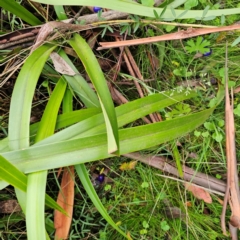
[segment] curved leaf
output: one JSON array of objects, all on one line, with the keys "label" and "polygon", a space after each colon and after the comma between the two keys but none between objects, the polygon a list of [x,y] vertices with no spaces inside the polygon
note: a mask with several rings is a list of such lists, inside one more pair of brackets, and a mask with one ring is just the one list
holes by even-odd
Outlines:
[{"label": "curved leaf", "polygon": [[0,0],[0,6],[6,10],[19,17],[23,20],[30,24],[31,25],[40,25],[41,23],[41,21],[37,18],[30,12],[25,8],[15,1],[13,0]]},{"label": "curved leaf", "polygon": [[[100,134],[89,137],[71,140],[45,145],[33,147],[23,150],[4,153],[2,155],[18,168],[26,173],[72,165],[103,159],[113,156],[113,155],[107,153],[107,138],[106,134]],[[149,148],[171,140],[181,136],[193,130],[204,122],[209,116],[212,113],[213,109],[209,109],[194,114],[166,121],[143,126],[120,130],[120,143],[121,149],[120,154],[124,154]]]},{"label": "curved leaf", "polygon": [[[61,0],[34,0],[34,1],[47,4],[58,5],[72,5],[79,6],[77,5],[86,6],[98,6],[104,8],[111,9],[132,14],[149,17],[155,18],[154,11],[160,16],[164,9],[165,12],[162,14],[161,18],[168,20],[177,19],[190,19],[188,18],[197,19],[202,19],[203,17],[204,10],[190,10],[184,14],[185,10],[175,10],[174,8],[174,13],[169,9],[157,8],[147,7],[137,3],[133,1],[111,0],[104,0],[100,1],[96,0],[67,0],[69,1]],[[233,8],[231,9],[209,10],[203,18],[206,19],[212,17],[220,16],[225,15],[240,14],[240,8]]]},{"label": "curved leaf", "polygon": [[108,152],[110,153],[117,152],[119,149],[118,131],[117,120],[113,102],[104,76],[102,71],[96,58],[91,49],[84,39],[78,34],[74,34],[74,38],[69,40],[70,45],[72,46],[81,60],[89,77],[91,80],[96,90],[99,97],[100,103],[103,113],[107,130],[108,144]]},{"label": "curved leaf", "polygon": [[[171,93],[169,92],[151,95],[128,103],[120,106],[116,108],[116,112],[118,121],[118,127],[121,127],[129,123],[147,115],[147,114],[152,113],[173,104],[183,100],[188,99],[196,95],[196,93],[192,91],[187,95],[184,93],[176,93],[170,98]],[[37,144],[41,145],[44,144],[71,139],[74,138],[84,137],[106,132],[106,128],[104,123],[104,119],[102,114],[97,114],[97,115],[76,124],[63,131],[61,131]]]},{"label": "curved leaf", "polygon": [[10,110],[9,117],[9,133],[8,137],[9,141],[9,149],[14,150],[25,148],[29,146],[29,127],[31,108],[32,104],[32,100],[37,82],[40,75],[43,67],[50,54],[56,46],[48,45],[43,45],[37,49],[27,58],[25,63],[20,72],[16,82],[14,88],[11,100]]}]

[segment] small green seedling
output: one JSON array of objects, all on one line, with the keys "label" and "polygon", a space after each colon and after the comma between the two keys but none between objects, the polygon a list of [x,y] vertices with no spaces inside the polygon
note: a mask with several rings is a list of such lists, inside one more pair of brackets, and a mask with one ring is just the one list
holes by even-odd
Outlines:
[{"label": "small green seedling", "polygon": [[142,188],[148,188],[149,187],[149,183],[147,182],[143,182],[141,185]]},{"label": "small green seedling", "polygon": [[193,72],[191,71],[187,71],[187,68],[185,67],[180,67],[178,68],[173,70],[173,74],[176,76],[181,77],[189,77],[193,76]]},{"label": "small green seedling", "polygon": [[101,229],[99,233],[100,237],[100,240],[106,240],[107,238],[106,239],[107,235],[105,231],[101,231]]},{"label": "small green seedling", "polygon": [[148,222],[144,220],[142,223],[143,229],[140,230],[140,234],[143,235],[148,233],[147,228],[148,230],[149,226]]},{"label": "small green seedling", "polygon": [[107,30],[111,32],[112,34],[113,32],[113,31],[112,27],[106,24],[105,24],[98,26],[103,28],[103,31],[101,35],[102,39],[104,37],[107,31]]},{"label": "small green seedling", "polygon": [[[221,82],[224,86],[225,82],[225,68],[220,68],[220,71],[219,69],[218,73],[221,78]],[[228,83],[228,87],[230,88],[235,86],[237,84],[233,81],[230,81],[229,79]]]},{"label": "small green seedling", "polygon": [[110,184],[106,184],[104,187],[104,190],[107,191],[111,190],[111,185]]},{"label": "small green seedling", "polygon": [[234,110],[234,114],[240,117],[240,104],[238,104],[236,108]]},{"label": "small green seedling", "polygon": [[161,228],[163,231],[167,231],[171,228],[170,227],[167,222],[167,220],[166,222],[165,220],[161,222]]},{"label": "small green seedling", "polygon": [[222,179],[222,176],[220,174],[216,174],[216,178],[218,179]]},{"label": "small green seedling", "polygon": [[166,119],[173,119],[173,118],[182,116],[187,114],[191,112],[191,109],[189,105],[187,104],[179,103],[177,104],[176,104],[174,109],[172,109],[172,111],[165,114]]},{"label": "small green seedling", "polygon": [[197,137],[201,136],[205,138],[208,138],[210,135],[216,142],[220,143],[223,139],[222,128],[223,127],[225,123],[224,120],[220,120],[216,121],[206,122],[205,121],[204,126],[207,131],[201,131],[203,132],[196,130],[194,131],[194,135]]},{"label": "small green seedling", "polygon": [[193,39],[188,40],[187,43],[188,47],[187,45],[185,48],[188,53],[200,53],[204,54],[208,52],[210,52],[210,50],[209,45],[210,47],[210,42],[206,40],[203,39],[203,37],[198,36],[195,42]]}]

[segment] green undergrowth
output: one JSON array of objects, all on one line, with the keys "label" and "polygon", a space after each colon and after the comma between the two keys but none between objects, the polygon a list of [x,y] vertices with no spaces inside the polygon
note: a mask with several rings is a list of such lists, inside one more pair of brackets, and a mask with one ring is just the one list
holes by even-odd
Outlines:
[{"label": "green undergrowth", "polygon": [[[118,227],[125,233],[130,235],[132,239],[152,240],[163,239],[227,239],[222,233],[220,226],[221,204],[222,195],[211,194],[212,200],[211,204],[195,198],[190,192],[186,191],[182,180],[142,163],[138,162],[133,169],[124,171],[118,170],[122,164],[131,160],[120,156],[86,164],[87,170],[93,185],[103,205]],[[193,90],[197,95],[188,99],[157,110],[163,121],[169,121],[195,113],[215,106],[214,100],[218,90],[224,83],[225,47],[228,41],[228,68],[230,85],[234,88],[240,86],[239,46],[230,46],[238,36],[239,32],[231,32],[215,33],[190,39],[169,41],[131,47],[129,48],[143,76],[144,81],[130,75],[125,64],[117,75],[116,82],[111,83],[130,101],[139,98],[133,79],[139,83],[147,96],[168,91],[173,94],[182,92],[187,95]],[[176,160],[172,150],[175,143],[181,165],[185,165],[195,170],[209,175],[221,180],[226,181],[224,102],[221,102],[204,124],[184,136],[144,150],[143,153],[167,157],[173,165]],[[122,236],[104,219],[90,199],[80,180],[76,176],[73,219],[68,239],[83,239],[98,240],[127,239]],[[32,107],[31,124],[39,121],[50,98],[60,76],[54,69],[50,60],[45,65],[35,91]],[[25,218],[23,212],[17,213],[0,213],[0,239],[26,239]],[[124,33],[126,29],[133,38],[158,36],[164,33],[175,32],[179,28],[165,25],[156,25],[138,24],[138,17],[132,16],[136,23],[112,27],[108,26],[108,29]],[[1,138],[6,138],[8,131],[8,119],[10,98],[16,77],[14,76],[2,90],[6,94],[1,94]],[[49,170],[46,191],[54,200],[58,196],[60,181],[55,170]],[[117,63],[116,53],[110,50],[97,52],[94,47],[93,51],[98,60],[105,61],[112,66]],[[240,129],[238,107],[240,101],[239,92],[234,97],[236,140],[236,149],[240,147]],[[232,15],[225,18],[219,17],[206,23],[215,26],[232,24],[240,20],[239,15]],[[53,209],[47,208],[45,212],[46,226],[50,239],[54,239],[53,216]],[[73,95],[72,110],[84,108],[84,102],[80,100],[82,93],[74,92],[74,86],[69,84],[68,89]],[[22,28],[21,21],[10,14],[4,21],[5,30]],[[8,187],[1,190],[0,202],[17,198],[13,187]],[[69,55],[69,59],[86,79],[85,66],[76,57]],[[115,40],[103,26],[97,33],[99,42],[103,40],[110,41]],[[202,9],[206,8],[207,1],[186,1],[190,3],[198,2],[190,9]],[[129,128],[145,124],[142,119],[138,119],[119,128]],[[112,82],[113,72],[108,67],[102,67],[107,80]],[[192,19],[178,20],[183,24],[205,24],[205,22]],[[225,8],[236,7],[238,1],[225,1]],[[61,42],[57,42],[59,48],[62,44],[70,48],[75,43],[66,44],[67,37]],[[208,3],[213,10],[221,7],[219,3]],[[99,183],[96,179],[103,172],[105,179],[103,183]],[[50,6],[51,18],[55,18],[54,10]],[[30,138],[33,145],[36,131]],[[41,20],[46,19],[39,12],[38,15]],[[240,159],[240,151],[237,149],[237,158]],[[231,214],[228,208],[227,215],[227,221]],[[85,105],[92,105],[91,101],[86,101]],[[211,51],[209,56],[202,55]],[[64,112],[60,107],[59,114]],[[184,4],[183,9],[188,8]],[[75,7],[74,11],[80,10]],[[70,7],[65,8],[70,11]]]},{"label": "green undergrowth", "polygon": [[[183,183],[170,178],[162,177],[164,173],[139,162],[133,170],[121,172],[119,168],[123,162],[129,162],[130,160],[126,158],[114,158],[106,161],[101,164],[89,166],[89,169],[104,169],[108,168],[108,172],[105,176],[105,182],[100,184],[93,181],[96,190],[102,202],[111,216],[115,219],[118,226],[122,229],[130,232],[132,239],[187,239],[182,236],[188,236],[188,239],[225,239],[221,233],[219,217],[221,213],[221,205],[218,201],[218,197],[213,195],[213,204],[208,204],[204,203],[200,200],[198,200],[185,190]],[[93,239],[105,240],[112,239],[124,239],[105,222],[96,209],[88,199],[80,184],[76,183],[75,192],[75,200],[73,221],[70,233],[69,239],[86,239],[84,238]],[[54,180],[51,173],[48,186],[51,195],[58,193],[51,192],[53,188],[51,184]],[[94,174],[90,172],[92,179]]]}]

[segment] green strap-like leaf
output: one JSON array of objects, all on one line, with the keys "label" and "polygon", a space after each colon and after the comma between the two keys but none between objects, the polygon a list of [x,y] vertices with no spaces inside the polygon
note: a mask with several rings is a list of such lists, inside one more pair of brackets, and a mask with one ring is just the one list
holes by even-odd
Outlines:
[{"label": "green strap-like leaf", "polygon": [[[111,9],[132,14],[149,17],[155,18],[154,11],[155,10],[159,16],[163,10],[163,8],[157,8],[147,7],[137,3],[133,1],[123,0],[101,0],[103,1],[95,0],[67,0],[69,1],[61,0],[34,0],[34,1],[47,4],[57,5],[71,5],[78,6],[76,5],[85,6],[98,6],[104,8]],[[176,19],[202,19],[203,14],[204,10],[190,10],[184,14],[185,10],[174,10],[175,16],[176,14]],[[209,10],[204,17],[206,19],[212,17],[225,15],[240,14],[240,8],[233,8],[231,9]],[[161,17],[164,19],[175,19],[174,15],[170,9],[167,9]]]},{"label": "green strap-like leaf", "polygon": [[0,0],[0,6],[7,11],[8,11],[17,16],[31,25],[40,25],[41,23],[41,21],[37,18],[30,12],[25,8],[23,7],[18,3],[14,0]]},{"label": "green strap-like leaf", "polygon": [[[30,115],[32,106],[32,102],[33,96],[37,82],[43,67],[53,49],[55,48],[55,46],[49,45],[44,45],[35,50],[27,59],[24,65],[21,70],[16,82],[11,100],[9,122],[9,148],[12,150],[16,150],[29,147],[29,129]],[[16,189],[17,196],[20,203],[27,216],[36,213],[28,209],[32,206],[31,197],[29,199],[29,195],[32,191],[31,176],[30,181],[28,195],[27,199],[23,192],[20,192]],[[44,186],[44,191],[37,188],[32,188],[36,191],[39,191],[34,195],[30,195],[34,197],[39,194],[44,197],[38,197],[37,200],[42,201],[41,205],[44,205],[45,185]],[[42,230],[38,231],[39,239],[46,239],[46,234],[44,228],[44,224],[39,224],[37,228]],[[35,215],[37,219],[35,222],[31,217],[27,218],[27,229],[30,221],[30,227],[31,225],[31,221],[36,223],[40,218],[41,215]],[[34,233],[29,229],[29,239],[36,239]],[[36,180],[44,184],[44,181],[42,181],[43,176]],[[60,207],[55,203],[56,208]],[[44,219],[44,212],[41,213]],[[32,232],[35,237],[31,237]],[[47,197],[47,201],[51,200]],[[53,131],[54,131],[55,126],[54,124]],[[38,209],[41,209],[40,205]],[[45,222],[42,219],[41,222]],[[26,201],[28,203],[26,206]]]},{"label": "green strap-like leaf", "polygon": [[[0,156],[0,163],[1,161],[0,168],[0,174],[1,178],[16,188],[23,192],[26,192],[27,188],[27,176],[24,174],[18,169],[8,161],[2,156]],[[47,195],[46,196],[46,205],[51,208],[55,209],[55,208],[59,210],[60,211],[62,211],[62,207],[61,209],[52,198]]]},{"label": "green strap-like leaf", "polygon": [[[58,116],[55,130],[59,130],[65,127],[67,127],[81,121],[86,119],[97,114],[101,112],[101,109],[99,108],[90,108],[86,109],[83,109],[74,111],[70,113],[62,114]],[[8,142],[8,137],[0,141],[0,151],[1,153],[9,151]],[[30,138],[32,142],[35,138],[35,135],[39,126],[39,122],[37,123],[35,123],[30,126]],[[1,186],[0,188],[1,190]]]},{"label": "green strap-like leaf", "polygon": [[[159,94],[155,94],[147,97],[136,100],[120,106],[116,108],[116,112],[118,121],[118,127],[121,127],[127,124],[158,110],[183,100],[188,99],[196,95],[196,92],[191,91],[187,96],[184,92],[182,93],[176,93],[170,97],[171,93],[169,92]],[[106,132],[106,128],[104,122],[103,114],[99,114],[76,124],[63,131],[57,133],[49,138],[42,141],[38,144],[45,144],[69,139],[76,138],[84,137]]]},{"label": "green strap-like leaf", "polygon": [[1,161],[0,168],[0,174],[1,178],[16,188],[24,192],[26,192],[27,188],[27,178],[25,174],[24,174],[18,169],[13,165],[7,161],[4,157],[0,156],[0,163]]},{"label": "green strap-like leaf", "polygon": [[74,38],[68,41],[76,52],[83,64],[88,75],[92,82],[99,97],[100,104],[101,106],[105,121],[107,131],[108,143],[108,153],[118,152],[119,148],[118,131],[117,120],[113,102],[104,76],[102,71],[96,58],[91,49],[84,39],[78,34],[74,34]]},{"label": "green strap-like leaf", "polygon": [[[107,153],[107,138],[106,133],[89,137],[65,141],[57,143],[40,146],[18,151],[3,153],[2,155],[18,168],[26,173],[72,165],[94,161],[111,157],[112,155]],[[213,109],[209,109],[194,114],[162,122],[126,129],[120,130],[120,143],[121,149],[120,154],[124,154],[149,148],[174,139],[183,135],[193,130],[204,122],[208,117],[212,113]]]},{"label": "green strap-like leaf", "polygon": [[9,141],[9,149],[14,150],[25,148],[29,146],[29,126],[33,95],[34,95],[35,88],[43,67],[49,56],[55,47],[51,45],[43,45],[37,49],[28,57],[19,74],[16,82],[14,88],[11,100],[10,110],[9,117],[9,133],[8,137]]},{"label": "green strap-like leaf", "polygon": [[[45,196],[47,175],[47,171],[41,171],[28,174],[27,197],[26,219],[27,227],[27,233],[29,239],[44,240],[47,236],[45,232]],[[41,120],[39,126],[35,141],[37,142],[42,140],[47,137],[52,135],[54,132],[57,118],[59,109],[65,92],[66,86],[66,82],[61,78],[60,78],[52,93],[47,105],[45,109]]]},{"label": "green strap-like leaf", "polygon": [[[46,45],[39,48],[35,51],[27,58],[25,63],[21,70],[14,87],[10,105],[9,124],[8,128],[9,130],[9,134],[8,141],[10,150],[15,150],[27,148],[29,145],[29,126],[32,101],[35,88],[38,78],[42,70],[42,68],[51,52],[55,48],[51,45]],[[24,212],[25,212],[26,208],[26,196],[24,192],[20,191],[16,187],[15,191],[19,202]]]},{"label": "green strap-like leaf", "polygon": [[[116,108],[116,112],[118,121],[118,127],[121,127],[144,116],[153,112],[171,105],[180,101],[194,97],[196,93],[192,91],[188,94],[184,92],[180,93],[175,93],[172,96],[172,91],[168,92],[162,93],[152,95],[139,99],[129,102]],[[75,123],[79,122],[88,118],[93,124],[86,123],[77,127],[76,126],[63,130],[66,132],[62,133],[63,138],[60,137],[58,133],[43,141],[49,143],[72,138],[70,137],[83,132],[81,128],[83,127],[89,132],[84,133],[88,136],[95,133],[101,133],[105,131],[104,119],[102,115],[94,116],[101,111],[97,108],[92,108],[90,109],[84,109],[75,111],[70,113],[59,115],[57,121],[55,130],[58,130],[62,128],[67,127]],[[6,152],[10,150],[7,147],[8,141],[8,137],[0,141],[0,146],[1,152]],[[36,123],[31,126],[31,136],[34,137],[40,123]],[[42,140],[39,144],[43,144]],[[90,127],[85,127],[86,124]],[[92,121],[90,118],[92,115]],[[78,130],[78,132],[75,131]]]}]

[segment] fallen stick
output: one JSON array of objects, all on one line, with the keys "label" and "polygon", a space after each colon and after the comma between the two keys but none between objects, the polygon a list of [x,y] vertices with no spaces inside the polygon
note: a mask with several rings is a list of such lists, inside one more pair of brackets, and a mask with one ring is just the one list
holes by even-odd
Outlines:
[{"label": "fallen stick", "polygon": [[236,24],[234,25],[221,27],[211,28],[198,28],[200,29],[192,28],[188,28],[187,30],[183,30],[178,32],[167,34],[160,36],[151,37],[138,39],[121,41],[122,42],[99,42],[99,43],[101,47],[98,47],[97,50],[120,47],[137,45],[144,44],[159,42],[159,41],[176,40],[190,38],[215,32],[231,31],[234,30],[240,29],[240,24]]},{"label": "fallen stick", "polygon": [[[183,179],[186,181],[196,184],[216,193],[217,192],[224,193],[226,189],[226,184],[222,181],[215,178],[207,175],[207,174],[200,173],[184,165],[183,170]],[[151,166],[173,175],[180,178],[177,168],[173,165],[171,165],[167,159],[168,158],[162,157],[149,155],[145,155],[138,153],[127,153],[129,154],[124,154],[123,156],[140,161]]]}]

